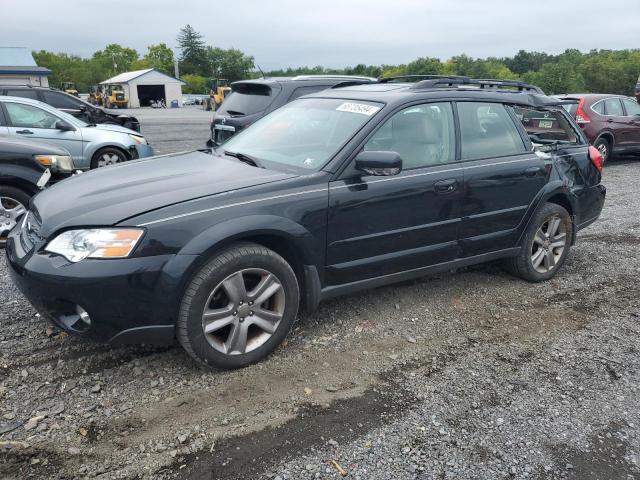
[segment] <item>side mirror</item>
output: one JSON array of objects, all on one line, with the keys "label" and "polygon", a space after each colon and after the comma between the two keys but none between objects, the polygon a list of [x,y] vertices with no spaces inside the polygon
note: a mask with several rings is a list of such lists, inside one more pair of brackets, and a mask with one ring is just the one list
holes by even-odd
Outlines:
[{"label": "side mirror", "polygon": [[398,153],[393,151],[362,151],[355,158],[355,168],[362,171],[369,175],[380,176],[391,176],[399,174],[402,169],[402,159]]},{"label": "side mirror", "polygon": [[59,120],[55,123],[55,127],[57,130],[66,131],[75,131],[75,129],[72,125],[67,122],[63,120]]}]

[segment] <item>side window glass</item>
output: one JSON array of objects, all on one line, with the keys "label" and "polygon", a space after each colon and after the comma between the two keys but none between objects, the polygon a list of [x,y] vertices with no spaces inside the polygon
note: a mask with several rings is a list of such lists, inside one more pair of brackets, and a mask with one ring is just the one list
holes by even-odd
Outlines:
[{"label": "side window glass", "polygon": [[54,129],[55,125],[59,118],[39,108],[33,106],[9,102],[5,102],[5,106],[13,127],[39,128],[48,129]]},{"label": "side window glass", "polygon": [[604,115],[604,101],[600,101],[600,102],[595,103],[591,108],[593,111],[599,114]]},{"label": "side window glass", "polygon": [[402,157],[404,170],[425,167],[455,161],[455,131],[452,108],[450,103],[434,103],[409,107],[395,114],[382,125],[364,146],[364,150],[375,151],[395,151]]},{"label": "side window glass", "polygon": [[619,99],[615,98],[609,98],[604,101],[606,112],[607,115],[612,116],[624,116],[622,106]]},{"label": "side window glass", "polygon": [[527,108],[523,107],[513,107],[515,114],[521,121],[529,137],[534,144],[541,144],[557,142],[576,144],[580,143],[580,139],[565,117],[560,111]]},{"label": "side window glass", "polygon": [[26,98],[37,100],[38,100],[38,98],[37,91],[35,90],[25,88],[23,89],[18,89],[10,90],[12,89],[7,90],[7,96],[10,96]]},{"label": "side window glass", "polygon": [[629,99],[625,99],[621,100],[623,101],[626,111],[626,115],[629,116],[640,116],[640,104],[637,102],[633,100]]},{"label": "side window glass", "polygon": [[525,152],[525,146],[516,126],[505,108],[502,104],[462,102],[457,104],[460,121],[461,141],[461,152],[463,160],[478,159],[520,154]]},{"label": "side window glass", "polygon": [[46,103],[56,108],[67,109],[79,109],[83,104],[70,96],[66,94],[58,92],[50,91],[44,91],[43,94],[45,103]]}]

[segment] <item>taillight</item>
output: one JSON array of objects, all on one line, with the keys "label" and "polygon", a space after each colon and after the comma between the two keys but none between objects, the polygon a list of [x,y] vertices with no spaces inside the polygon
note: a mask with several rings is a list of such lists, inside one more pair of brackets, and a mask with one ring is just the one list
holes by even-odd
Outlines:
[{"label": "taillight", "polygon": [[589,146],[588,153],[592,163],[599,172],[602,172],[604,165],[604,160],[602,155],[598,149],[593,146]]},{"label": "taillight", "polygon": [[585,112],[583,106],[584,108],[585,99],[581,98],[578,105],[576,112],[576,116],[575,116],[577,124],[586,124],[591,123],[591,119],[590,118]]}]

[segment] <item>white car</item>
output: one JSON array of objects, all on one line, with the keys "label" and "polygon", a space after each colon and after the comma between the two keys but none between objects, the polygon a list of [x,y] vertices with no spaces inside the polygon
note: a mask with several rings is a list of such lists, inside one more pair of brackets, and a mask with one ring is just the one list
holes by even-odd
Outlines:
[{"label": "white car", "polygon": [[66,113],[39,101],[18,97],[1,96],[0,101],[0,133],[32,139],[61,147],[70,153],[76,168],[85,170],[122,162],[133,159],[152,156],[154,151],[140,133],[120,126],[107,124],[88,124]]}]

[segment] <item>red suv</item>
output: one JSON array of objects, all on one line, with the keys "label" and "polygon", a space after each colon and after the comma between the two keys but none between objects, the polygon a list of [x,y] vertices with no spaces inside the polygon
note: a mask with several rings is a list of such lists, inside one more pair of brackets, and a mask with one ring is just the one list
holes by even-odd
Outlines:
[{"label": "red suv", "polygon": [[635,153],[640,153],[640,105],[635,99],[630,97],[601,94],[570,94],[559,97],[568,100],[578,100],[576,104],[565,105],[566,110],[573,115],[590,142],[600,151],[605,162],[609,159],[612,154]]}]

